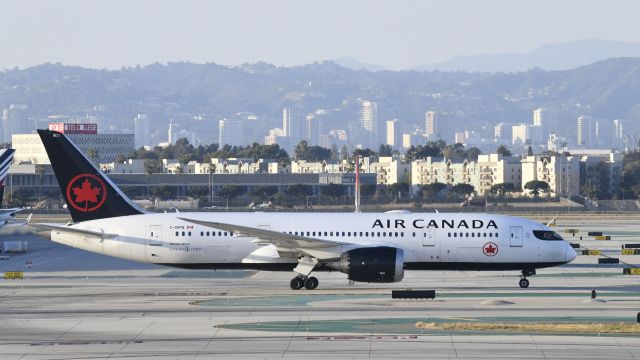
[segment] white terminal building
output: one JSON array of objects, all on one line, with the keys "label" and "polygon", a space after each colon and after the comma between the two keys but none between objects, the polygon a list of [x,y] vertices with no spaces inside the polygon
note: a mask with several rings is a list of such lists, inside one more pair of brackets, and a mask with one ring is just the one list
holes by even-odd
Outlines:
[{"label": "white terminal building", "polygon": [[[134,134],[102,134],[98,133],[98,126],[94,123],[49,123],[49,130],[57,131],[63,133],[82,151],[96,163],[106,163],[115,162],[119,155],[128,156],[134,149]],[[50,164],[47,154],[38,134],[12,134],[11,138],[12,146],[16,151],[14,157],[14,163]]]}]

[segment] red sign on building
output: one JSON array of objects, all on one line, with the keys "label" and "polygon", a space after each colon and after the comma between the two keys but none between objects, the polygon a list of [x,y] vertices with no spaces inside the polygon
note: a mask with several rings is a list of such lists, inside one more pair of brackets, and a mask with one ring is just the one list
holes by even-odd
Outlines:
[{"label": "red sign on building", "polygon": [[55,131],[63,133],[74,134],[97,134],[98,130],[97,129],[97,123],[50,123],[48,128],[52,131]]}]

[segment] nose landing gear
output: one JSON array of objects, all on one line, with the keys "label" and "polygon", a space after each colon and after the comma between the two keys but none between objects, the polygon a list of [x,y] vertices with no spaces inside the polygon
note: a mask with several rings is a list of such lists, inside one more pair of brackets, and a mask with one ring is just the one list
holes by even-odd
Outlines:
[{"label": "nose landing gear", "polygon": [[303,287],[309,290],[311,290],[316,289],[319,284],[319,280],[315,277],[311,277],[297,276],[291,280],[290,285],[291,289],[296,290],[302,289]]},{"label": "nose landing gear", "polygon": [[536,271],[534,270],[522,270],[520,278],[519,283],[520,288],[528,288],[529,284],[530,284],[526,277],[528,276],[532,276],[536,274]]}]

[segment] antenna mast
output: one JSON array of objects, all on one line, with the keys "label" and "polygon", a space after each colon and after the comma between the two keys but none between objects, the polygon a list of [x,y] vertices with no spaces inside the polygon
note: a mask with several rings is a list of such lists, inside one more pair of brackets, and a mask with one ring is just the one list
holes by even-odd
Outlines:
[{"label": "antenna mast", "polygon": [[359,162],[360,156],[356,154],[355,161],[355,213],[359,213],[360,211],[360,193],[359,172]]}]

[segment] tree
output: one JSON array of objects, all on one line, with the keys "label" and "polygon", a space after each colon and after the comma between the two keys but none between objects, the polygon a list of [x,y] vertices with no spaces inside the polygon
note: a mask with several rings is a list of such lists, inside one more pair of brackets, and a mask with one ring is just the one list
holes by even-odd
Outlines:
[{"label": "tree", "polygon": [[332,197],[333,199],[344,196],[346,193],[346,189],[344,185],[336,184],[329,184],[325,186],[322,186],[320,190],[322,195]]},{"label": "tree", "polygon": [[127,157],[123,154],[118,154],[115,160],[116,163],[120,163],[121,164],[126,162],[127,161]]},{"label": "tree", "polygon": [[503,156],[512,156],[512,152],[504,145],[500,145],[497,150],[496,153]]},{"label": "tree", "polygon": [[548,193],[550,189],[550,187],[548,183],[544,181],[536,180],[531,180],[524,185],[524,189],[529,190],[530,194],[532,194],[535,198],[539,197],[540,192],[544,192]]},{"label": "tree", "polygon": [[353,156],[368,157],[374,156],[376,155],[374,151],[370,149],[366,148],[364,149],[355,149],[353,153]]},{"label": "tree", "polygon": [[152,159],[148,159],[144,161],[144,165],[145,173],[149,175],[152,174],[157,173],[161,173],[162,171],[162,166],[159,160]]},{"label": "tree", "polygon": [[490,187],[490,193],[495,196],[503,196],[507,193],[516,191],[515,186],[513,183],[499,183],[501,184],[496,184]]},{"label": "tree", "polygon": [[377,187],[377,185],[375,184],[364,184],[360,186],[360,188],[361,196],[365,197],[369,197],[374,195],[376,191]]},{"label": "tree", "polygon": [[529,145],[527,149],[527,156],[532,156],[534,155],[531,145]]},{"label": "tree", "polygon": [[313,162],[330,160],[332,157],[332,150],[318,146],[309,146],[305,140],[302,140],[296,147],[294,151],[294,156],[296,160],[315,161]]},{"label": "tree", "polygon": [[428,184],[420,186],[419,193],[421,197],[427,201],[432,201],[436,200],[442,191],[447,188],[447,184],[436,182],[434,183]]},{"label": "tree", "polygon": [[476,147],[471,147],[467,152],[467,159],[471,161],[477,161],[479,155],[482,154],[481,150]]},{"label": "tree", "polygon": [[88,148],[86,154],[89,159],[94,163],[96,163],[99,157],[98,150],[92,147],[93,148]]},{"label": "tree", "polygon": [[256,186],[252,188],[251,192],[253,196],[262,198],[262,197],[266,198],[272,196],[278,192],[278,190],[277,186]]},{"label": "tree", "polygon": [[246,189],[242,186],[232,185],[224,185],[218,192],[218,196],[225,198],[232,199],[244,193]]},{"label": "tree", "polygon": [[298,198],[302,198],[306,196],[312,196],[313,194],[313,190],[312,186],[300,184],[296,184],[298,185],[292,185],[288,186],[285,188],[285,192],[287,195],[292,196]]},{"label": "tree", "polygon": [[388,157],[393,155],[393,149],[391,145],[389,145],[381,144],[378,150],[378,156],[381,156]]},{"label": "tree", "polygon": [[408,195],[409,191],[410,191],[410,187],[409,183],[403,182],[397,182],[399,183],[391,184],[389,187],[389,193],[395,196],[400,195],[400,196],[404,195]]},{"label": "tree", "polygon": [[475,190],[474,186],[471,185],[466,183],[458,183],[451,188],[451,192],[455,194],[457,194],[463,196],[472,194]]}]

